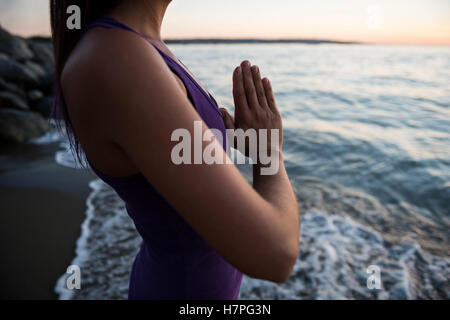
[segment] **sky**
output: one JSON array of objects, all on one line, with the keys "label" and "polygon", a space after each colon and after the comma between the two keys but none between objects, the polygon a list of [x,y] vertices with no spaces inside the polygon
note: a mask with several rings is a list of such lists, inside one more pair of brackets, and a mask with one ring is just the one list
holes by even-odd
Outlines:
[{"label": "sky", "polygon": [[[294,38],[323,39],[377,43],[400,44],[450,45],[450,0],[173,0],[168,9],[163,28],[163,37],[168,38],[258,38],[279,39]],[[0,0],[0,24],[13,32],[26,36],[39,34],[49,35],[48,0]]]}]

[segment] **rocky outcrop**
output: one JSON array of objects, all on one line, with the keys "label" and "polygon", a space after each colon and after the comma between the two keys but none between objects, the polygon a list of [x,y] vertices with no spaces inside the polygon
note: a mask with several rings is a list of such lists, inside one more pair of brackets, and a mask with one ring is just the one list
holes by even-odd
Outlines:
[{"label": "rocky outcrop", "polygon": [[33,58],[34,54],[30,49],[25,39],[12,35],[4,29],[0,28],[0,52],[2,52],[16,60],[25,60]]},{"label": "rocky outcrop", "polygon": [[44,98],[39,100],[39,102],[35,105],[34,109],[38,112],[43,116],[47,118],[49,117],[53,106],[54,100],[54,98],[52,97],[46,97]]},{"label": "rocky outcrop", "polygon": [[12,82],[24,86],[35,87],[39,85],[39,79],[38,75],[25,65],[14,60],[2,53],[0,53],[0,75],[4,80]]},{"label": "rocky outcrop", "polygon": [[10,92],[0,92],[0,107],[3,108],[10,108],[22,110],[28,110],[29,108],[26,102],[18,95],[14,93]]},{"label": "rocky outcrop", "polygon": [[13,35],[0,26],[0,143],[21,143],[45,133],[51,126],[48,120],[54,100],[54,60],[52,47],[50,39],[41,37],[24,38]]},{"label": "rocky outcrop", "polygon": [[33,111],[24,111],[13,109],[5,108],[0,110],[0,136],[4,142],[24,142],[30,139],[41,135],[48,131],[50,127],[49,122],[44,119],[40,114]]}]

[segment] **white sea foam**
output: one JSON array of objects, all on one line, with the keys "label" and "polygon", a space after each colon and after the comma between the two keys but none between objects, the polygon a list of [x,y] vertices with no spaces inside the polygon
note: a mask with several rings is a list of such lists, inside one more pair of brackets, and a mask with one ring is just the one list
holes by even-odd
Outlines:
[{"label": "white sea foam", "polygon": [[[327,213],[310,208],[303,216],[301,221],[300,254],[291,277],[286,283],[279,285],[270,282],[244,277],[240,295],[241,299],[404,299],[427,298],[448,298],[448,285],[445,280],[450,277],[450,260],[432,255],[424,251],[416,242],[406,241],[395,244],[390,243],[378,232],[353,220],[347,216]],[[55,289],[61,299],[125,299],[127,295],[129,274],[133,260],[141,240],[126,212],[124,204],[112,189],[100,180],[90,182],[92,192],[87,201],[88,208],[82,228],[82,234],[77,243],[76,256],[72,263],[81,267],[82,290],[67,290],[65,283],[68,275],[64,275],[59,279]],[[368,276],[366,270],[369,265],[380,266],[382,287],[380,290],[369,290],[366,285]],[[354,201],[350,195],[341,194],[342,201]]]},{"label": "white sea foam", "polygon": [[[381,235],[373,230],[354,221],[348,217],[311,210],[306,213],[302,219],[299,259],[295,265],[291,278],[284,284],[278,285],[265,281],[248,278],[244,278],[241,290],[241,297],[251,299],[407,299],[430,298],[444,298],[440,292],[431,286],[423,286],[423,282],[430,283],[442,277],[448,278],[450,274],[450,260],[445,258],[438,258],[424,252],[416,242],[406,242],[391,246],[386,245],[385,241]],[[370,265],[380,266],[382,286],[380,290],[368,289],[367,282],[369,275],[366,271]],[[409,276],[423,269],[427,269],[420,282]]]},{"label": "white sea foam", "polygon": [[61,165],[64,166],[72,168],[82,168],[78,162],[75,159],[73,155],[69,145],[68,142],[65,142],[61,143],[61,148],[63,148],[63,150],[56,152],[55,157],[56,162]]},{"label": "white sea foam", "polygon": [[75,257],[71,264],[81,266],[81,290],[68,290],[66,284],[67,274],[62,275],[57,282],[55,289],[60,299],[122,299],[127,297],[129,273],[131,266],[140,244],[141,239],[135,230],[133,223],[127,214],[123,202],[110,187],[100,180],[94,180],[89,184],[92,191],[87,200],[86,218],[82,225],[80,237],[77,242]]},{"label": "white sea foam", "polygon": [[52,129],[48,131],[48,132],[41,136],[30,140],[29,143],[38,144],[46,144],[56,142],[58,142],[64,139],[56,129]]}]

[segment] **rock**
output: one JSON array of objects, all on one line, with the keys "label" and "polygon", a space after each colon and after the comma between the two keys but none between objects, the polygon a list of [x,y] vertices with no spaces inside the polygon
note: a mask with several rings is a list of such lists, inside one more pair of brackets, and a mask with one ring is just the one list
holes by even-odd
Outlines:
[{"label": "rock", "polygon": [[15,61],[11,59],[7,56],[0,53],[0,77],[6,80],[11,82],[23,84],[36,87],[39,86],[39,80],[37,75],[27,67],[22,64]]},{"label": "rock", "polygon": [[25,98],[25,94],[23,90],[23,89],[16,85],[15,84],[6,82],[4,79],[0,78],[0,91],[8,91],[16,94],[23,98]]},{"label": "rock", "polygon": [[24,142],[32,138],[40,136],[50,129],[50,125],[48,121],[43,118],[40,114],[30,111],[24,111],[13,109],[0,109],[0,140],[7,142]]},{"label": "rock", "polygon": [[54,101],[54,97],[52,96],[48,96],[39,101],[34,107],[33,109],[39,113],[43,116],[47,118],[50,116],[53,107]]},{"label": "rock", "polygon": [[389,299],[394,300],[407,300],[408,298],[407,292],[405,286],[404,288],[404,284],[397,284],[396,286],[389,290]]},{"label": "rock", "polygon": [[32,90],[27,93],[27,95],[28,99],[32,102],[35,102],[42,99],[44,96],[44,94],[39,90]]},{"label": "rock", "polygon": [[45,92],[49,93],[54,91],[54,79],[55,71],[53,49],[52,45],[50,40],[48,39],[37,37],[32,38],[28,39],[30,46],[34,52],[35,57],[32,61],[46,71],[45,76],[41,76],[41,87]]},{"label": "rock", "polygon": [[7,31],[0,27],[0,52],[6,54],[14,59],[23,61],[30,59],[34,57],[34,53],[30,49],[26,41],[18,36],[14,36],[7,32]]},{"label": "rock", "polygon": [[47,73],[45,69],[38,64],[34,62],[30,61],[26,61],[24,65],[36,75],[39,79],[41,81],[46,77]]},{"label": "rock", "polygon": [[49,71],[54,69],[54,57],[52,45],[50,40],[47,41],[30,39],[29,38],[28,43],[30,47],[34,53],[34,58],[33,60],[41,64]]},{"label": "rock", "polygon": [[39,81],[39,88],[48,93],[51,91],[53,84],[53,78],[54,76],[53,71],[48,72],[50,71],[45,70],[42,66],[34,62],[30,61],[26,61],[25,66],[30,70],[38,77]]},{"label": "rock", "polygon": [[55,73],[53,69],[51,72],[47,72],[45,77],[42,80],[42,86],[48,90],[46,92],[50,93],[50,92],[54,94],[55,92],[55,85],[54,87],[55,79]]},{"label": "rock", "polygon": [[11,108],[23,110],[28,110],[29,108],[26,102],[19,96],[11,92],[2,91],[1,93],[0,91],[0,108]]},{"label": "rock", "polygon": [[8,90],[10,84],[6,82],[3,78],[0,78],[0,90],[5,91],[3,90]]}]

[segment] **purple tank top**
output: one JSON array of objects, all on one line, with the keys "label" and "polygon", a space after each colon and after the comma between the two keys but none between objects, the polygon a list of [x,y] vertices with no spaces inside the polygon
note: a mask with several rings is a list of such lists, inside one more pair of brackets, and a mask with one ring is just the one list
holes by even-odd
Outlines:
[{"label": "purple tank top", "polygon": [[[125,203],[126,209],[143,240],[139,252],[135,258],[131,272],[128,299],[162,299],[166,300],[179,299],[238,299],[243,274],[226,261],[201,238],[158,192],[141,173],[127,177],[119,178],[108,177],[89,164],[98,177],[113,188]],[[182,80],[187,90],[190,101],[208,127],[220,130],[225,138],[225,128],[221,113],[215,100],[173,59],[154,45],[141,34],[122,23],[110,17],[102,17],[83,29],[83,34],[91,28],[100,27],[121,29],[133,32],[141,36],[158,51],[171,70]],[[214,213],[213,207],[210,214]]]}]

